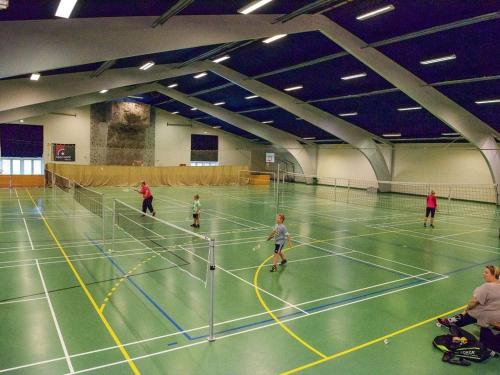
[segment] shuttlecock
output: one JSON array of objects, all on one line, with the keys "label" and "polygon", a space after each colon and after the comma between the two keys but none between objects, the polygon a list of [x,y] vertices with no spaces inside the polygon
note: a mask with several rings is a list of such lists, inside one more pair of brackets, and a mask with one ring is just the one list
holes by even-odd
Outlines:
[{"label": "shuttlecock", "polygon": [[389,342],[389,340],[388,339],[384,339],[383,343],[384,341],[384,344],[388,344]]}]

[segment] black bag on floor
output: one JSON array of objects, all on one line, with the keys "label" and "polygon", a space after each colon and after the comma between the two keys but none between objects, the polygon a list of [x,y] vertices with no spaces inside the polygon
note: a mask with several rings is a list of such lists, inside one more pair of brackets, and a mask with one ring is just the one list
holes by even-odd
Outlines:
[{"label": "black bag on floor", "polygon": [[437,336],[433,341],[433,345],[440,350],[444,352],[442,359],[445,362],[465,366],[472,364],[468,361],[478,362],[482,362],[492,357],[495,353],[490,350],[473,335],[463,329],[453,325],[449,328],[450,332],[449,334]]}]

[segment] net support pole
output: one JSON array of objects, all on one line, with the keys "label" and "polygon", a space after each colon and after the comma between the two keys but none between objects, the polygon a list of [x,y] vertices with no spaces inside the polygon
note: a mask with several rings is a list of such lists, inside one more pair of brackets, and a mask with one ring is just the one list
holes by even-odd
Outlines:
[{"label": "net support pole", "polygon": [[103,246],[105,243],[106,238],[105,235],[105,211],[104,198],[103,196],[101,204],[102,216],[102,234]]},{"label": "net support pole", "polygon": [[277,171],[276,184],[277,184],[275,201],[276,209],[276,214],[278,213],[279,209],[279,198],[280,180],[280,165],[278,161],[277,166]]},{"label": "net support pole", "polygon": [[208,329],[209,327],[208,341],[211,342],[215,341],[214,330],[214,308],[215,286],[215,268],[216,270],[215,261],[215,240],[210,238],[209,243],[209,316]]},{"label": "net support pole", "polygon": [[112,235],[111,250],[114,251],[115,237],[116,213],[116,199],[113,199],[113,203],[112,220]]}]

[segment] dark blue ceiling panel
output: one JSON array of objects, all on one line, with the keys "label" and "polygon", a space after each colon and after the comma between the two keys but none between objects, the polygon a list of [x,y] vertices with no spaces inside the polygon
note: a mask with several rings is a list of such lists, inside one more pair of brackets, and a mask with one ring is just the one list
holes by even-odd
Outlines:
[{"label": "dark blue ceiling panel", "polygon": [[213,127],[216,126],[220,126],[222,130],[229,132],[233,134],[257,141],[260,143],[268,143],[264,139],[259,137],[255,135],[221,120],[213,117],[208,117],[200,121],[201,122]]},{"label": "dark blue ceiling panel", "polygon": [[232,85],[223,89],[199,95],[196,97],[210,103],[225,102],[224,108],[234,111],[239,111],[270,106],[274,105],[273,104],[261,98],[244,99],[249,96],[253,96],[254,94],[236,85]]},{"label": "dark blue ceiling panel", "polygon": [[178,85],[175,89],[190,95],[196,92],[211,88],[217,86],[225,84],[229,82],[224,79],[211,72],[207,72],[206,71],[207,75],[201,78],[194,78],[194,76],[198,74],[186,75],[161,81],[161,83],[167,86],[174,83]]},{"label": "dark blue ceiling panel", "polygon": [[400,91],[395,93],[358,98],[355,100],[339,100],[317,103],[314,105],[332,114],[337,115],[348,112],[357,112],[357,116],[344,117],[345,120],[351,123],[380,136],[386,133],[401,133],[403,138],[415,138],[440,137],[441,133],[452,132],[447,126],[424,109],[411,111],[398,111],[397,108],[419,106]]},{"label": "dark blue ceiling panel", "polygon": [[324,56],[343,51],[336,44],[319,32],[307,32],[301,33],[293,34],[269,44],[262,43],[262,41],[257,41],[246,47],[238,50],[230,54],[231,58],[223,63],[229,67],[233,68],[246,75],[253,76],[285,67],[297,64]]},{"label": "dark blue ceiling panel", "polygon": [[[335,60],[263,78],[259,80],[277,89],[282,90],[288,87],[298,85],[303,85],[303,89],[288,93],[293,96],[303,100],[309,100],[334,96],[348,95],[377,90],[390,88],[393,86],[363,64],[351,56],[347,56]],[[359,73],[368,73],[365,77],[348,80],[343,80],[340,78]]]},{"label": "dark blue ceiling panel", "polygon": [[[436,26],[497,11],[499,10],[499,2],[495,0],[369,0],[365,1],[354,1],[324,14],[365,41],[370,43]],[[394,5],[395,10],[359,22],[355,17],[390,4]]]},{"label": "dark blue ceiling panel", "polygon": [[499,79],[494,81],[488,81],[464,84],[458,85],[437,87],[437,89],[482,120],[495,129],[500,132],[500,103],[481,104],[477,104],[474,102],[495,99],[500,99]]},{"label": "dark blue ceiling panel", "polygon": [[[74,18],[114,17],[159,16],[175,4],[179,0],[149,0],[145,1],[119,0],[79,0],[76,5],[71,15]],[[56,18],[55,14],[60,0],[11,0],[8,10],[0,12],[0,21],[13,20],[44,19]],[[248,4],[250,0],[197,0],[182,11],[180,15],[203,15],[236,14],[238,9]],[[252,13],[276,14],[287,13],[308,4],[311,0],[276,0]]]},{"label": "dark blue ceiling panel", "polygon": [[[500,44],[499,40],[500,30],[500,21],[489,21],[452,30],[446,31],[382,47],[379,50],[427,82],[434,82],[500,74]],[[457,59],[426,65],[421,65],[420,61],[446,56],[455,54]]]}]

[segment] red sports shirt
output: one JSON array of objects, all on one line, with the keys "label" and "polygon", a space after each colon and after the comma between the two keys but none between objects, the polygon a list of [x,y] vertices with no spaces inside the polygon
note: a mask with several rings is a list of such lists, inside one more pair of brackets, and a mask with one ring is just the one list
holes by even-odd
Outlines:
[{"label": "red sports shirt", "polygon": [[148,185],[145,185],[141,187],[140,194],[142,194],[144,200],[145,199],[150,198],[152,195],[151,191]]},{"label": "red sports shirt", "polygon": [[436,208],[437,206],[437,201],[436,196],[428,195],[427,198],[427,207],[430,208]]}]

